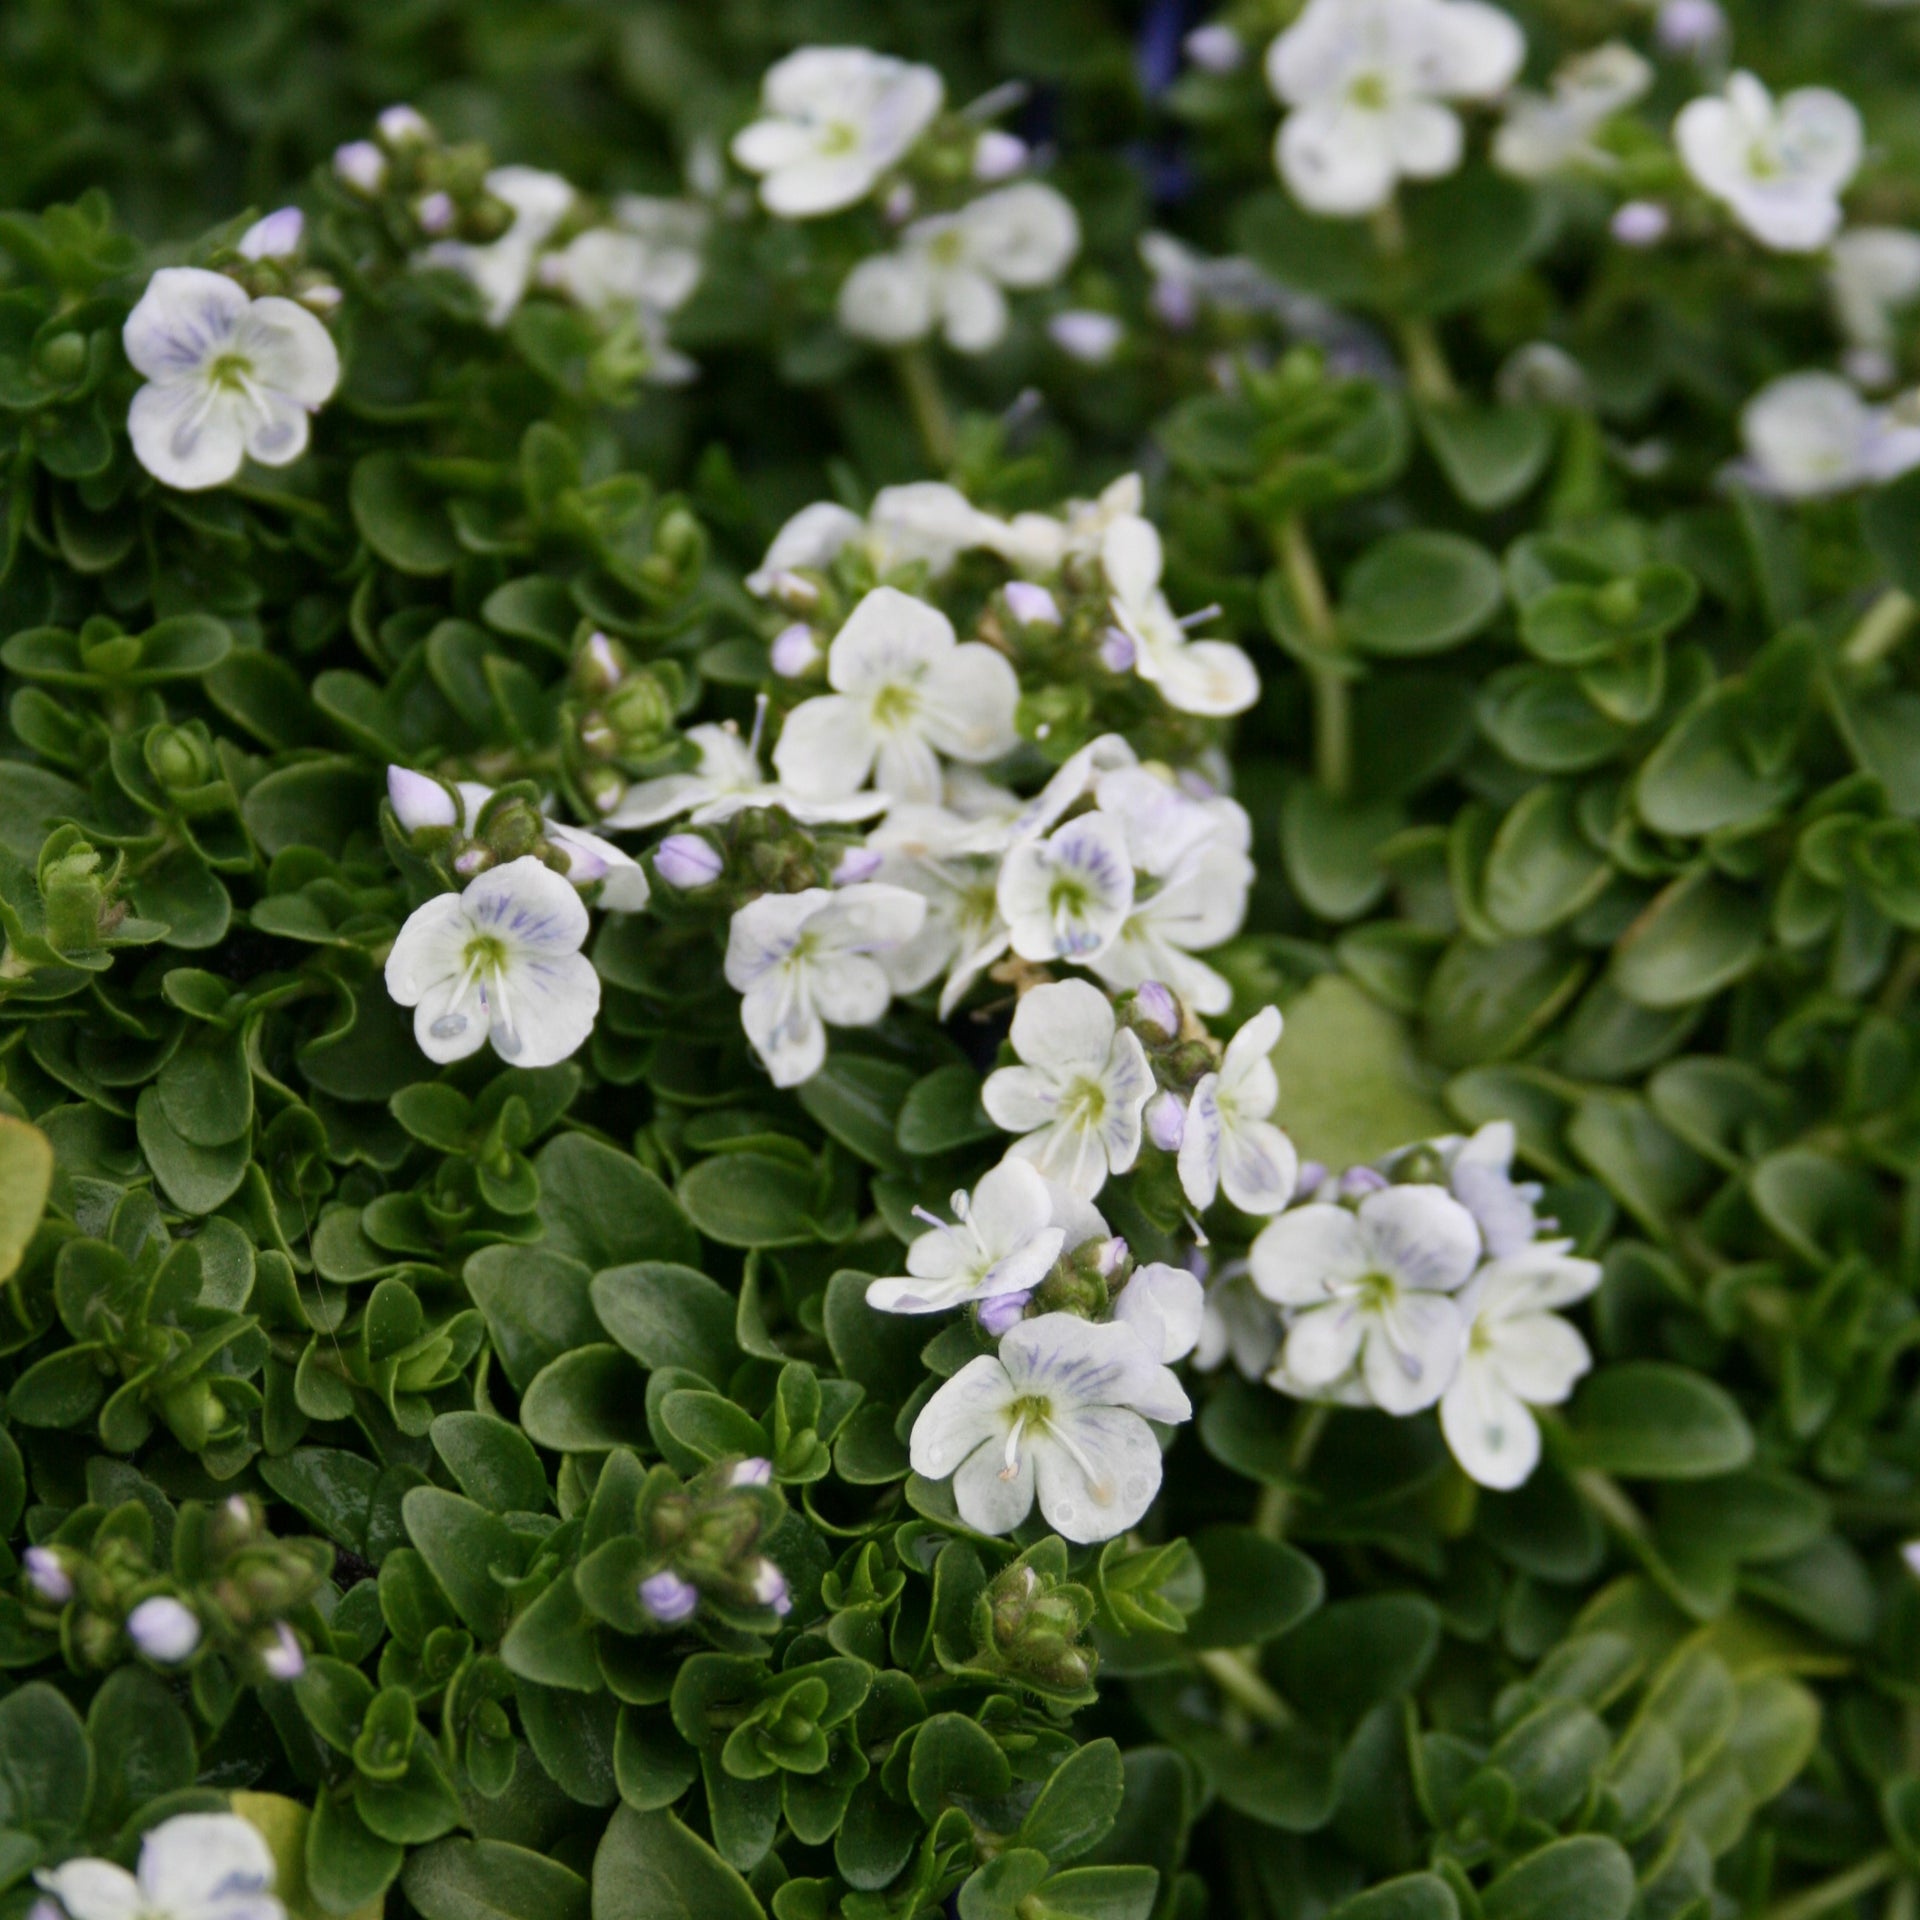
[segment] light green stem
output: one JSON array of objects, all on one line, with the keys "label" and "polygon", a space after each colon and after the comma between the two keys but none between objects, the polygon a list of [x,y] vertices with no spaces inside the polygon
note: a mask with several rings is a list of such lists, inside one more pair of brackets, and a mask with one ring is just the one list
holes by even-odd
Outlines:
[{"label": "light green stem", "polygon": [[1410,386],[1416,397],[1434,405],[1457,405],[1461,396],[1439,337],[1431,322],[1423,318],[1403,317],[1397,323]]},{"label": "light green stem", "polygon": [[1606,1522],[1622,1534],[1637,1540],[1646,1538],[1648,1531],[1647,1521],[1625,1492],[1609,1474],[1589,1469],[1578,1473],[1575,1478],[1578,1489]]},{"label": "light green stem", "polygon": [[1902,590],[1894,588],[1886,591],[1865,614],[1844,643],[1841,656],[1849,666],[1860,668],[1872,666],[1887,657],[1920,619],[1920,604]]},{"label": "light green stem", "polygon": [[[1286,1464],[1289,1481],[1297,1481],[1305,1475],[1332,1409],[1324,1403],[1311,1403],[1299,1408]],[[1265,1486],[1260,1496],[1255,1513],[1255,1527],[1265,1537],[1277,1541],[1283,1539],[1290,1519],[1295,1496],[1293,1487],[1284,1483]]]},{"label": "light green stem", "polygon": [[1295,1719],[1293,1712],[1269,1685],[1245,1653],[1223,1649],[1207,1649],[1194,1656],[1200,1666],[1236,1706],[1266,1726],[1278,1730],[1293,1726]]},{"label": "light green stem", "polygon": [[923,346],[913,345],[903,348],[893,357],[897,376],[930,463],[944,472],[953,464],[956,448],[954,427],[937,371]]},{"label": "light green stem", "polygon": [[1855,1866],[1806,1891],[1775,1904],[1767,1909],[1762,1920],[1815,1920],[1817,1916],[1847,1905],[1864,1893],[1894,1877],[1900,1870],[1899,1858],[1889,1849],[1870,1856]]},{"label": "light green stem", "polygon": [[1322,786],[1335,798],[1345,798],[1352,785],[1351,688],[1341,660],[1332,604],[1302,517],[1295,512],[1282,519],[1278,536],[1278,556],[1297,611],[1317,654],[1327,655],[1324,666],[1310,659],[1307,664],[1314,705],[1314,755],[1316,772]]}]

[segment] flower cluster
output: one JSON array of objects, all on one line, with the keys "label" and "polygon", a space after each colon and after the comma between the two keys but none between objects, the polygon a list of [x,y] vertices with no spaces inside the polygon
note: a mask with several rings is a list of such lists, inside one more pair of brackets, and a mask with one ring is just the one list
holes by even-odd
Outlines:
[{"label": "flower cluster", "polygon": [[957,353],[982,354],[1002,342],[1009,327],[1008,292],[1046,289],[1059,281],[1080,250],[1080,225],[1070,201],[1041,180],[1016,178],[1032,159],[1023,141],[985,124],[979,107],[943,116],[946,89],[935,69],[857,48],[807,47],[770,68],[762,83],[761,116],[734,136],[732,157],[759,179],[759,197],[766,210],[785,221],[811,221],[876,201],[897,242],[857,263],[839,285],[836,314],[846,333],[877,345],[902,348],[937,334]]}]

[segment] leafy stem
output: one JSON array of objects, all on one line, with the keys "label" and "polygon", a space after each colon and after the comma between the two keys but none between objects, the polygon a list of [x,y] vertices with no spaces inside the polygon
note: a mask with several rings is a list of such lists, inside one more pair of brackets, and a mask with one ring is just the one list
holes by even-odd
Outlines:
[{"label": "leafy stem", "polygon": [[1763,1920],[1814,1920],[1817,1916],[1848,1905],[1864,1893],[1892,1878],[1900,1869],[1899,1857],[1889,1849],[1877,1853],[1814,1887],[1775,1904],[1766,1910]]},{"label": "leafy stem", "polygon": [[896,374],[929,461],[943,472],[952,466],[957,443],[952,419],[938,374],[924,347],[912,344],[894,355]]},{"label": "leafy stem", "polygon": [[1314,707],[1314,756],[1316,776],[1328,793],[1337,798],[1345,798],[1352,784],[1351,691],[1345,663],[1342,659],[1331,600],[1302,516],[1290,512],[1281,522],[1277,539],[1278,557],[1296,609],[1312,643],[1313,655],[1306,660]]}]

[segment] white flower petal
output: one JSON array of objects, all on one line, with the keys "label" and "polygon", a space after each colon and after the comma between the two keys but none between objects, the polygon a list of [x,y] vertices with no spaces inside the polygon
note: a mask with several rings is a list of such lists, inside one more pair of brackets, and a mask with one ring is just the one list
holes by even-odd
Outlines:
[{"label": "white flower petal", "polygon": [[[1122,1535],[1145,1514],[1160,1486],[1163,1466],[1158,1445],[1146,1422],[1133,1413],[1111,1406],[1079,1409],[1048,1424],[1059,1434],[1035,1440],[1031,1449],[1038,1502],[1049,1527],[1066,1539],[1082,1545]],[[1094,1469],[1090,1477],[1082,1463]]]},{"label": "white flower petal", "polygon": [[848,797],[863,785],[871,772],[879,743],[860,703],[841,695],[825,695],[804,702],[788,716],[772,759],[782,782],[804,797]]},{"label": "white flower petal", "polygon": [[1459,1465],[1479,1484],[1497,1490],[1512,1490],[1527,1481],[1537,1463],[1542,1449],[1538,1425],[1528,1408],[1503,1385],[1491,1368],[1471,1361],[1465,1363],[1441,1401],[1440,1416],[1443,1433]]},{"label": "white flower petal", "polygon": [[213,1813],[177,1815],[152,1829],[143,1837],[137,1877],[148,1906],[157,1913],[189,1916],[226,1896],[270,1891],[275,1879],[275,1861],[262,1836],[249,1822],[235,1815]]},{"label": "white flower petal", "polygon": [[1113,1303],[1113,1319],[1133,1331],[1152,1356],[1168,1366],[1192,1353],[1199,1339],[1205,1315],[1205,1291],[1199,1279],[1185,1270],[1161,1263],[1150,1263],[1136,1268]]},{"label": "white flower petal", "polygon": [[1270,1122],[1236,1120],[1223,1134],[1220,1145],[1220,1182],[1229,1200],[1239,1211],[1257,1216],[1279,1213],[1292,1196],[1298,1175],[1298,1156],[1289,1138]]},{"label": "white flower petal", "polygon": [[1360,1278],[1371,1270],[1371,1255],[1357,1218],[1343,1207],[1310,1203],[1280,1215],[1264,1228],[1250,1250],[1250,1270],[1255,1285],[1266,1298],[1287,1306],[1313,1306],[1325,1299],[1332,1285]]},{"label": "white flower petal", "polygon": [[150,381],[171,382],[200,374],[209,362],[228,349],[250,301],[243,288],[225,275],[198,268],[164,268],[155,273],[123,326],[123,346],[131,365]]},{"label": "white flower petal", "polygon": [[1471,1215],[1441,1187],[1401,1184],[1370,1195],[1360,1204],[1359,1219],[1372,1266],[1407,1289],[1448,1292],[1464,1284],[1479,1260],[1481,1248],[1478,1230]]},{"label": "white flower petal", "polygon": [[1021,997],[1011,1024],[1010,1037],[1017,1056],[1029,1066],[1054,1075],[1102,1074],[1114,1043],[1116,1020],[1111,1002],[1098,989],[1078,980],[1037,986]]},{"label": "white flower petal", "polygon": [[1356,1307],[1347,1301],[1310,1308],[1295,1321],[1285,1339],[1283,1363],[1288,1373],[1313,1392],[1332,1384],[1350,1371],[1358,1359],[1368,1323]]},{"label": "white flower petal", "polygon": [[223,392],[208,393],[198,383],[151,383],[137,390],[129,409],[128,430],[136,458],[149,473],[166,485],[182,491],[197,491],[225,484],[237,474],[245,456],[245,423],[237,397]]},{"label": "white flower petal", "polygon": [[1023,1448],[1010,1471],[998,1446],[982,1445],[953,1472],[953,1494],[961,1519],[977,1532],[995,1536],[1009,1533],[1025,1519],[1033,1506],[1040,1449],[1032,1444]]},{"label": "white flower petal", "polygon": [[1455,1300],[1439,1293],[1401,1290],[1382,1312],[1367,1315],[1361,1366],[1369,1392],[1383,1411],[1404,1416],[1435,1404],[1455,1376],[1461,1357],[1464,1326]]},{"label": "white flower petal", "polygon": [[908,1446],[913,1470],[930,1479],[946,1478],[977,1448],[1004,1440],[1009,1420],[1005,1408],[1018,1395],[1000,1358],[985,1354],[970,1361],[933,1393],[916,1417]]}]

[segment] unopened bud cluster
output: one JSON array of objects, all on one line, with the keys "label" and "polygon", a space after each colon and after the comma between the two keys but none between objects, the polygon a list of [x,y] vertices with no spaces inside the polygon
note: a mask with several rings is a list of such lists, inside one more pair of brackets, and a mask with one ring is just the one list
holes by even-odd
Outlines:
[{"label": "unopened bud cluster", "polygon": [[638,1584],[642,1611],[664,1629],[684,1624],[706,1603],[732,1615],[759,1613],[778,1621],[790,1611],[792,1602],[785,1575],[764,1550],[766,1540],[786,1512],[784,1498],[773,1485],[771,1464],[762,1458],[720,1459],[683,1488],[665,1468],[651,1475],[638,1501],[637,1526],[654,1565]]}]

